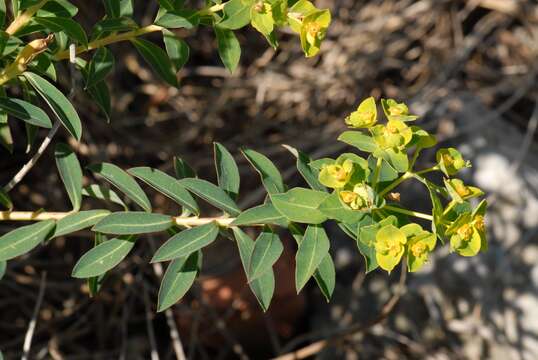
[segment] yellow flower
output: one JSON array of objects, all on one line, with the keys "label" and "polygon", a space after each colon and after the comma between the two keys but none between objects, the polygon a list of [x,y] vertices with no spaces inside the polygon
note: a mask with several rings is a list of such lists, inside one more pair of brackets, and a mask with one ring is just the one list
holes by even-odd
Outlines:
[{"label": "yellow flower", "polygon": [[353,173],[353,161],[348,159],[341,164],[336,163],[328,165],[326,164],[322,166],[319,176],[320,183],[330,188],[338,189],[339,188],[343,188],[349,181]]},{"label": "yellow flower", "polygon": [[352,191],[340,191],[339,195],[341,200],[353,210],[363,210],[369,208],[373,205],[373,201],[374,195],[372,188],[365,184],[359,183],[354,186]]},{"label": "yellow flower", "polygon": [[407,259],[408,269],[410,272],[414,272],[420,269],[424,264],[427,261],[429,253],[434,250],[436,243],[436,237],[433,233],[423,230],[420,225],[414,223],[403,226],[401,229],[406,235],[407,239]]},{"label": "yellow flower", "polygon": [[448,228],[445,235],[451,235],[450,240],[452,250],[453,250],[462,256],[475,256],[478,252],[487,250],[487,246],[485,230],[484,215],[487,204],[484,199],[472,213],[465,213],[460,215]]},{"label": "yellow flower", "polygon": [[326,9],[317,11],[308,15],[303,19],[300,32],[301,44],[307,58],[314,56],[319,52],[322,40],[325,38],[326,33],[331,21],[331,15],[330,10]]},{"label": "yellow flower", "polygon": [[462,203],[465,200],[483,195],[483,192],[479,188],[471,186],[466,186],[462,180],[458,179],[454,179],[446,180],[445,178],[445,186],[449,194],[454,201],[458,203]]},{"label": "yellow flower", "polygon": [[387,225],[378,230],[376,236],[375,245],[376,259],[380,267],[390,273],[393,269],[400,261],[405,251],[405,245],[407,241],[407,238],[404,232],[393,225]]},{"label": "yellow flower", "polygon": [[447,148],[438,150],[436,157],[439,166],[442,171],[448,176],[452,176],[465,167],[471,167],[470,162],[464,160],[460,152],[453,148]]},{"label": "yellow flower", "polygon": [[405,122],[398,120],[389,120],[386,125],[379,125],[375,126],[370,130],[377,144],[383,149],[394,148],[403,149],[412,139],[413,134],[411,128],[405,124]]},{"label": "yellow flower", "polygon": [[411,121],[416,120],[418,117],[414,115],[410,115],[408,107],[405,103],[399,103],[392,99],[382,99],[381,101],[382,107],[386,116],[388,120]]},{"label": "yellow flower", "polygon": [[345,119],[345,123],[349,126],[355,128],[367,128],[371,127],[376,124],[377,120],[377,112],[375,100],[373,97],[369,97],[360,103],[356,111],[352,113]]}]

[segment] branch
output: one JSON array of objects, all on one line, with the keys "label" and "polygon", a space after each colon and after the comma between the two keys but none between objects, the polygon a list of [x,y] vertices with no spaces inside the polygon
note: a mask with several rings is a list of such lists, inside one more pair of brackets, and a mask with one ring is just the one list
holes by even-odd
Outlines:
[{"label": "branch", "polygon": [[[4,211],[0,213],[0,221],[34,221],[55,220],[59,220],[69,215],[74,214],[74,212],[49,212],[37,211],[33,212],[29,211]],[[219,225],[225,227],[229,227],[231,223],[235,220],[235,218],[225,217],[209,217],[203,218],[192,216],[194,217],[181,217],[173,217],[175,224],[181,226],[199,226],[213,222],[215,222]],[[256,225],[248,225],[252,227]]]},{"label": "branch", "polygon": [[13,22],[9,26],[6,30],[6,33],[12,35],[16,33],[19,29],[26,25],[39,9],[43,7],[49,0],[43,0],[38,3],[26,9],[22,14],[15,18]]},{"label": "branch", "polygon": [[42,274],[39,291],[37,298],[36,305],[35,305],[33,314],[26,333],[23,345],[23,354],[20,360],[26,360],[29,358],[29,354],[33,337],[35,330],[37,320],[44,296],[46,284],[46,279],[47,275],[45,271]]}]

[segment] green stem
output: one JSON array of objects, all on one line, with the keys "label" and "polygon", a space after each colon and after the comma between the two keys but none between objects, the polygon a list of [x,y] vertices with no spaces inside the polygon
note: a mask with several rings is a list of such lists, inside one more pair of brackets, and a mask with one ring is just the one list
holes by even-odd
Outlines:
[{"label": "green stem", "polygon": [[420,171],[415,172],[414,174],[416,175],[420,175],[431,172],[439,170],[438,164],[434,166]]},{"label": "green stem", "polygon": [[404,181],[412,177],[413,177],[413,173],[409,172],[407,172],[390,184],[378,194],[380,195],[378,196],[382,197],[388,193],[390,191],[396,187]]},{"label": "green stem", "polygon": [[442,217],[443,215],[443,217],[447,215],[449,211],[453,209],[452,208],[456,205],[456,202],[455,201],[451,201],[448,205],[443,212]]},{"label": "green stem", "polygon": [[384,209],[392,211],[419,218],[424,219],[431,221],[433,221],[433,216],[419,212],[404,209],[387,205],[382,208]]},{"label": "green stem", "polygon": [[38,3],[28,8],[22,13],[17,17],[12,22],[5,31],[11,35],[15,34],[17,31],[27,24],[37,11],[43,7],[49,0],[43,0]]},{"label": "green stem", "polygon": [[[87,47],[85,46],[81,46],[77,47],[76,52],[77,55],[90,51],[115,43],[123,41],[131,40],[139,36],[158,31],[162,31],[163,27],[156,25],[152,24],[135,30],[118,34],[113,34],[103,38],[95,40],[89,43]],[[69,50],[65,50],[60,52],[55,55],[55,60],[61,60],[69,58]]]},{"label": "green stem", "polygon": [[374,189],[376,188],[380,173],[383,159],[381,157],[377,159],[376,167],[374,173],[372,183],[372,188]]},{"label": "green stem", "polygon": [[419,148],[417,148],[410,163],[409,167],[409,171],[412,171],[418,157],[420,153],[421,149]]}]

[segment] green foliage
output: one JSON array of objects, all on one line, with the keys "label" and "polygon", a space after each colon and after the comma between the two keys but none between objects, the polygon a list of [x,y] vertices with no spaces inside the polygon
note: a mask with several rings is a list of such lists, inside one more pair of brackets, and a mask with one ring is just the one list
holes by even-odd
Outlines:
[{"label": "green foliage", "polygon": [[[43,242],[89,228],[95,236],[94,246],[79,259],[73,270],[72,277],[86,279],[92,297],[98,292],[106,275],[126,257],[135,245],[135,236],[164,231],[170,237],[153,255],[151,262],[169,262],[159,292],[158,311],[163,311],[182,299],[200,272],[204,249],[222,236],[235,241],[248,284],[264,311],[268,310],[275,288],[274,265],[282,255],[284,246],[280,239],[281,231],[288,230],[296,241],[295,287],[299,293],[313,277],[325,299],[330,300],[335,287],[335,267],[330,253],[331,241],[324,229],[324,222],[333,221],[355,243],[364,260],[366,273],[380,268],[390,273],[402,262],[410,272],[420,271],[438,244],[448,243],[453,252],[462,256],[473,256],[487,249],[485,221],[487,203],[483,201],[473,209],[472,200],[485,194],[453,176],[470,165],[455,148],[438,149],[435,166],[417,171],[415,165],[422,150],[436,145],[436,138],[412,122],[418,119],[406,104],[395,100],[368,97],[343,120],[349,128],[337,138],[355,150],[332,158],[312,159],[300,150],[287,146],[307,187],[288,188],[278,168],[264,155],[251,149],[240,150],[258,176],[267,193],[264,203],[244,210],[239,208],[241,174],[232,153],[218,142],[213,145],[217,184],[197,177],[196,173],[182,158],[174,157],[175,176],[146,166],[124,170],[111,163],[93,164],[85,169],[97,176],[97,182],[83,187],[83,172],[75,153],[67,144],[57,143],[54,152],[58,171],[73,209],[70,213],[15,212],[9,195],[10,185],[0,189],[1,220],[39,221],[15,229],[0,237],[0,278],[4,273],[7,261],[27,253]],[[82,121],[57,81],[65,75],[55,65],[73,55],[74,70],[81,73],[87,94],[93,99],[108,121],[113,117],[107,80],[115,68],[115,58],[108,46],[121,41],[129,42],[163,81],[178,87],[178,71],[188,65],[189,46],[175,29],[214,28],[216,53],[231,73],[240,67],[241,39],[235,31],[251,25],[272,47],[277,48],[279,29],[288,27],[296,34],[306,58],[320,53],[331,22],[329,9],[319,9],[309,0],[249,0],[207,1],[201,10],[182,0],[156,0],[159,6],[154,23],[141,27],[133,20],[134,2],[130,0],[102,0],[104,17],[87,34],[74,17],[79,10],[67,0],[41,1],[34,0],[12,1],[14,18],[6,14],[5,1],[0,1],[0,144],[11,152],[15,145],[8,123],[13,118],[24,121],[28,136],[26,145],[30,148],[39,131],[50,128],[50,138],[61,124],[66,130],[72,144],[82,139]],[[406,198],[395,190],[403,181],[416,179],[425,186],[431,201],[431,213],[421,213],[405,207]],[[181,206],[180,215],[152,213],[152,206],[140,182]],[[114,209],[86,210],[85,197],[91,197]],[[196,198],[201,198],[219,214],[203,218]],[[426,174],[436,171],[444,174],[443,184],[438,185],[426,178]],[[141,37],[154,32],[161,33],[164,46]],[[414,217],[430,223],[429,228],[414,222]],[[254,229],[255,240],[243,230],[248,227]],[[135,205],[145,211],[133,211]],[[118,236],[108,240],[105,234]]]}]

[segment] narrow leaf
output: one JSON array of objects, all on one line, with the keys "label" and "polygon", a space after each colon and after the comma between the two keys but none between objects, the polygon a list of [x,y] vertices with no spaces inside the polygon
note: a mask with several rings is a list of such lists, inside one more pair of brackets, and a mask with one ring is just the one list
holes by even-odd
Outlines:
[{"label": "narrow leaf", "polygon": [[48,220],[29,225],[20,227],[0,237],[0,261],[5,260],[9,260],[28,252],[47,239],[52,232],[55,226],[55,222],[52,220]]},{"label": "narrow leaf", "polygon": [[185,295],[194,282],[200,270],[200,266],[202,257],[202,253],[199,250],[186,257],[179,258],[172,261],[168,267],[163,277],[159,291],[158,298],[158,312],[162,312],[176,303]]},{"label": "narrow leaf", "polygon": [[[275,279],[273,270],[271,269],[257,279],[249,282],[249,286],[257,299],[264,312],[268,310],[272,298],[274,293],[275,285]],[[233,230],[240,255],[243,268],[246,274],[248,274],[250,259],[254,246],[254,241],[239,228],[234,227]]]},{"label": "narrow leaf", "polygon": [[64,32],[72,39],[83,45],[87,45],[88,41],[87,36],[84,30],[80,24],[73,20],[69,18],[59,17],[33,17],[32,20],[41,25],[47,28],[53,32]]},{"label": "narrow leaf", "polygon": [[82,195],[87,196],[108,202],[114,203],[123,207],[123,208],[127,208],[126,204],[122,200],[117,194],[117,193],[104,186],[96,184],[92,184],[82,189]]},{"label": "narrow leaf", "polygon": [[330,247],[330,243],[325,231],[321,225],[309,225],[299,246],[296,255],[296,272],[295,281],[297,293],[299,293],[316,270],[322,261],[328,253]]},{"label": "narrow leaf", "polygon": [[166,242],[157,250],[152,259],[151,262],[161,262],[187,256],[192,253],[212,243],[217,237],[219,230],[217,223],[212,222],[207,224],[185,230],[175,235]]},{"label": "narrow leaf", "polygon": [[[0,261],[0,280],[2,279],[5,274],[7,267],[7,262],[5,261]],[[0,354],[0,359],[2,359],[1,352]]]},{"label": "narrow leaf", "polygon": [[174,66],[163,49],[151,42],[141,39],[132,39],[131,41],[139,53],[150,66],[164,81],[173,86],[177,86],[178,83]]},{"label": "narrow leaf", "polygon": [[233,200],[221,189],[215,185],[205,180],[193,178],[186,178],[178,181],[179,183],[193,193],[209,203],[233,216],[237,216],[240,212],[240,210]]},{"label": "narrow leaf", "polygon": [[133,247],[135,243],[135,237],[130,235],[109,240],[93,248],[81,257],[74,267],[71,275],[76,278],[87,278],[101,275],[117,265],[126,257]]},{"label": "narrow leaf", "polygon": [[336,273],[334,264],[330,254],[326,254],[315,273],[314,272],[314,277],[319,287],[327,302],[330,301],[335,288],[336,280]]},{"label": "narrow leaf", "polygon": [[141,180],[163,194],[179,204],[185,207],[198,216],[199,212],[198,205],[191,195],[184,187],[179,184],[178,180],[167,174],[159,170],[148,167],[129,168],[128,173]]},{"label": "narrow leaf", "polygon": [[143,209],[148,212],[151,212],[151,204],[148,198],[141,188],[129,174],[117,166],[110,163],[102,163],[89,166],[88,169],[93,172],[101,176],[110,183],[120,190]]},{"label": "narrow leaf", "polygon": [[82,199],[82,171],[76,155],[67,144],[57,143],[55,150],[55,157],[58,170],[67,192],[73,206],[73,210],[77,212],[80,208]]},{"label": "narrow leaf", "polygon": [[286,219],[282,214],[277,211],[271,203],[267,203],[246,210],[239,214],[235,220],[230,224],[233,226],[257,225],[260,224],[272,224],[284,227],[287,227],[288,223]]},{"label": "narrow leaf", "polygon": [[163,39],[168,56],[174,65],[176,72],[180,70],[185,65],[188,60],[190,55],[190,51],[189,47],[185,41],[178,37],[172,32],[168,30],[164,29],[162,31],[163,35]]},{"label": "narrow leaf", "polygon": [[326,188],[320,183],[318,179],[319,171],[311,166],[310,164],[312,160],[309,156],[299,150],[287,145],[283,145],[286,149],[292,153],[297,159],[296,165],[299,172],[303,177],[307,183],[312,189],[320,191],[326,191]]},{"label": "narrow leaf", "polygon": [[223,9],[224,15],[223,20],[217,25],[223,28],[234,30],[236,30],[245,26],[250,23],[251,19],[251,10],[255,0],[231,0],[226,2]]},{"label": "narrow leaf", "polygon": [[250,282],[257,279],[271,269],[274,264],[279,258],[283,251],[283,246],[278,236],[268,228],[265,228],[260,234],[255,242],[251,257],[250,259],[248,277]]},{"label": "narrow leaf", "polygon": [[35,73],[25,72],[23,74],[30,83],[49,105],[58,118],[70,133],[73,136],[78,140],[80,140],[82,135],[82,128],[80,119],[76,111],[73,106],[65,96],[55,87],[46,80]]},{"label": "narrow leaf", "polygon": [[324,222],[327,218],[319,209],[320,204],[330,195],[324,192],[301,188],[294,188],[285,193],[271,195],[271,200],[275,208],[284,216],[289,220],[295,222],[311,224],[318,224]]},{"label": "narrow leaf", "polygon": [[233,31],[215,26],[214,29],[217,38],[217,42],[219,55],[223,63],[230,73],[233,73],[238,66],[241,54],[241,50],[239,42],[236,37]]},{"label": "narrow leaf", "polygon": [[215,141],[214,146],[215,163],[217,174],[219,187],[234,199],[238,196],[240,184],[240,174],[236,163],[233,157],[225,147]]},{"label": "narrow leaf", "polygon": [[13,206],[13,204],[8,194],[0,187],[0,204],[9,210],[12,210]]},{"label": "narrow leaf", "polygon": [[253,150],[247,149],[243,149],[242,152],[243,154],[249,162],[261,176],[262,182],[265,188],[269,194],[281,193],[285,191],[285,187],[280,172],[273,163],[273,162],[264,155],[260,153]]},{"label": "narrow leaf", "polygon": [[49,117],[43,110],[36,106],[28,102],[18,99],[14,98],[10,98],[0,97],[0,109],[4,111],[8,114],[19,119],[24,121],[29,124],[41,127],[48,128],[52,128],[52,123]]},{"label": "narrow leaf", "polygon": [[102,219],[110,214],[110,211],[106,210],[90,210],[88,211],[84,211],[73,213],[57,221],[55,232],[53,237],[57,237],[62,236],[84,229],[88,228],[94,225]]},{"label": "narrow leaf", "polygon": [[106,78],[107,75],[113,70],[114,66],[114,57],[111,51],[106,47],[100,47],[95,53],[88,65],[86,80],[86,87],[91,87],[95,85]]},{"label": "narrow leaf", "polygon": [[189,178],[195,178],[196,174],[192,167],[185,161],[181,158],[174,156],[174,168],[176,176],[178,179]]},{"label": "narrow leaf", "polygon": [[169,29],[183,28],[187,29],[191,29],[199,24],[200,18],[198,12],[191,10],[184,10],[168,11],[165,13],[156,20],[155,24],[163,27]]},{"label": "narrow leaf", "polygon": [[373,138],[362,133],[358,131],[346,131],[338,137],[338,140],[353,146],[363,151],[368,152],[372,152],[377,151],[378,147]]},{"label": "narrow leaf", "polygon": [[98,222],[92,229],[92,231],[108,234],[119,235],[142,234],[163,231],[169,228],[173,225],[173,218],[170,216],[159,214],[143,212],[118,212],[109,215]]}]

